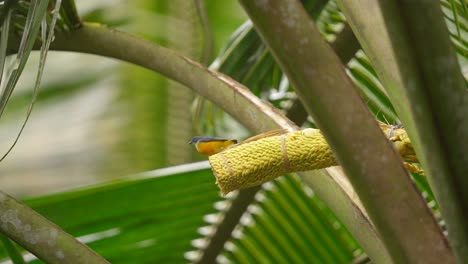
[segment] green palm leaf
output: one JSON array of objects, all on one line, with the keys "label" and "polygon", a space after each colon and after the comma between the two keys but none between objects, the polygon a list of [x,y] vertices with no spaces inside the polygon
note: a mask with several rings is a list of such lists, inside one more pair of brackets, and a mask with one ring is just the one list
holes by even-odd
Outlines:
[{"label": "green palm leaf", "polygon": [[[139,263],[150,263],[161,262],[180,263],[184,261],[184,253],[190,249],[190,240],[198,237],[197,228],[203,225],[203,216],[216,211],[211,205],[219,199],[219,192],[214,187],[212,175],[207,162],[201,162],[152,171],[126,177],[120,180],[107,183],[94,187],[25,200],[25,203],[85,243],[112,263],[134,263],[137,258]],[[7,257],[6,253],[3,249],[0,255],[3,260]],[[32,255],[26,254],[25,259],[32,260]]]},{"label": "green palm leaf", "polygon": [[350,262],[353,258],[353,253],[360,248],[344,227],[318,197],[296,177],[290,175],[281,178],[268,185],[256,195],[255,202],[251,204],[241,220],[232,237],[227,243],[224,250],[221,254],[234,263],[250,263],[242,261],[243,257],[254,262],[286,263],[292,261],[296,263],[343,263]]}]

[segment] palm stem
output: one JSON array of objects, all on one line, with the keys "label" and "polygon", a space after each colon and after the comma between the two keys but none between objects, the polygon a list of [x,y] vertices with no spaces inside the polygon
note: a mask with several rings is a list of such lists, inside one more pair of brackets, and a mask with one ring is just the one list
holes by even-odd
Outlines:
[{"label": "palm stem", "polygon": [[38,257],[48,263],[108,263],[105,259],[100,256],[83,244],[51,222],[28,207],[5,193],[0,192],[0,212],[2,224],[0,226],[0,231]]},{"label": "palm stem", "polygon": [[[339,59],[326,42],[303,8],[299,1],[285,1],[279,0],[259,1],[240,0],[256,28],[270,49],[296,91],[308,112],[320,128],[331,147],[339,164],[341,164],[369,214],[393,260],[397,263],[409,263],[421,261],[428,263],[450,263],[454,261],[450,248],[446,244],[446,239],[408,175],[399,157],[378,127],[351,81],[347,76]],[[414,251],[415,244],[421,245],[421,251]],[[398,186],[398,188],[389,188],[389,186]],[[394,204],[398,204],[397,211]]]},{"label": "palm stem", "polygon": [[[460,263],[468,258],[468,226],[466,222],[468,210],[468,197],[466,191],[468,187],[468,157],[466,153],[468,141],[463,139],[468,138],[468,97],[466,91],[466,87],[439,5],[438,1],[401,1],[397,4],[384,1],[361,1],[339,0],[341,7],[365,51],[371,60],[412,140],[417,154],[425,170],[438,201],[449,232],[449,240]],[[364,14],[375,14],[370,16]]]}]

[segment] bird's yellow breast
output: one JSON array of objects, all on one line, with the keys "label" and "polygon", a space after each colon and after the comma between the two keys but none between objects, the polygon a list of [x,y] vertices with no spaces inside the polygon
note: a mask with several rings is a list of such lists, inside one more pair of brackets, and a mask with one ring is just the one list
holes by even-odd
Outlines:
[{"label": "bird's yellow breast", "polygon": [[198,142],[197,147],[198,152],[207,155],[212,155],[218,153],[235,143],[233,140],[226,140],[224,141],[218,141],[202,142]]}]

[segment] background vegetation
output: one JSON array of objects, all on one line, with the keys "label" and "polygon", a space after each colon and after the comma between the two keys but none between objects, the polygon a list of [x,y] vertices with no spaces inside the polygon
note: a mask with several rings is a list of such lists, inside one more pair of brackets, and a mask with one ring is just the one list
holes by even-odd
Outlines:
[{"label": "background vegetation", "polygon": [[[40,84],[35,107],[20,139],[7,158],[0,163],[0,183],[2,191],[17,198],[112,263],[196,262],[271,263],[451,263],[468,261],[468,226],[465,222],[468,206],[466,196],[468,105],[466,80],[468,76],[467,49],[467,4],[462,1],[403,1],[393,4],[383,1],[267,1],[157,0],[120,1],[80,2],[60,1],[2,1],[0,59],[4,66],[0,110],[6,107],[0,122],[1,149],[7,150],[18,133]],[[322,130],[343,167],[285,176],[261,186],[221,198],[208,163],[186,143],[196,134],[240,138],[278,128],[318,127]],[[5,194],[0,193],[0,217],[3,233],[0,258],[14,263],[41,262],[102,263],[103,259]],[[403,124],[408,131],[426,176],[406,172],[399,157],[376,125],[375,119],[391,124]],[[46,42],[50,35],[44,25],[52,27],[58,19],[45,68]],[[224,77],[202,67],[231,76],[236,82],[226,82]]]}]

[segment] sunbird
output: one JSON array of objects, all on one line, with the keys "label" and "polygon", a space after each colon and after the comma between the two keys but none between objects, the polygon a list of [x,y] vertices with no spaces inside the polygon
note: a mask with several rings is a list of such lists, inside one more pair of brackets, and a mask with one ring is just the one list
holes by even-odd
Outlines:
[{"label": "sunbird", "polygon": [[246,143],[258,140],[266,137],[280,135],[285,133],[288,131],[285,129],[279,129],[277,130],[269,131],[249,138],[238,144],[238,140],[234,139],[217,138],[197,136],[193,137],[189,144],[193,144],[198,152],[202,154],[210,156],[218,153],[230,147],[236,146],[240,144]]},{"label": "sunbird", "polygon": [[211,137],[206,137],[196,136],[195,135],[189,143],[189,144],[193,144],[198,152],[202,154],[210,156],[218,153],[231,146],[235,144],[237,144],[238,141],[234,139],[215,138]]}]

